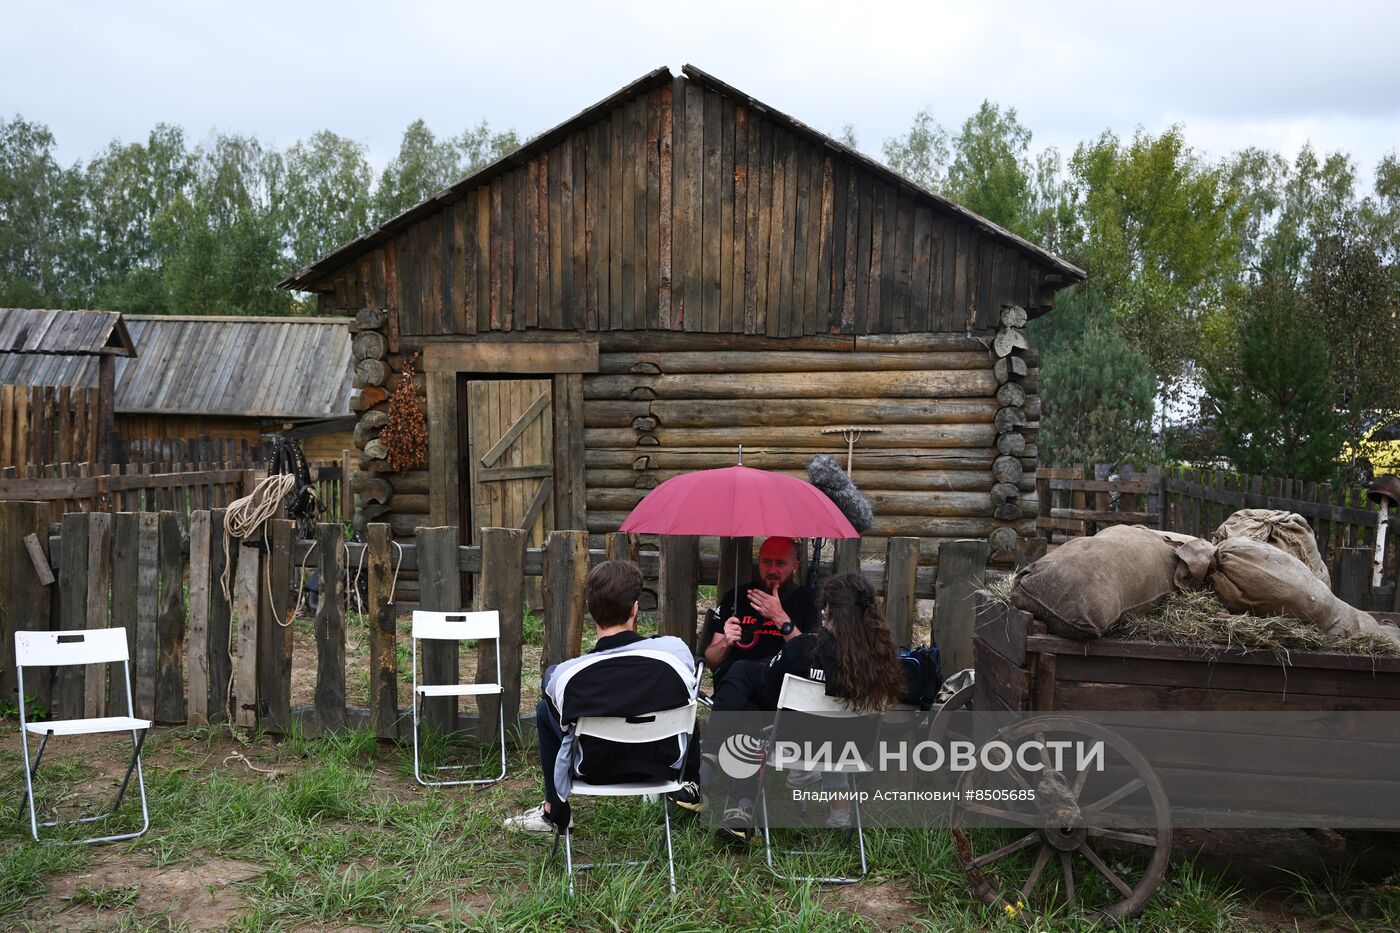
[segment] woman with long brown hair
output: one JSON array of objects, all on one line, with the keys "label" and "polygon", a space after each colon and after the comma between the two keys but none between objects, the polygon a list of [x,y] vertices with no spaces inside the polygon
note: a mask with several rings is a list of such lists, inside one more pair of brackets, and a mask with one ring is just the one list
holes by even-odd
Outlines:
[{"label": "woman with long brown hair", "polygon": [[[823,626],[820,630],[791,639],[770,662],[736,662],[715,694],[713,710],[720,712],[775,710],[786,674],[826,683],[826,693],[846,700],[856,712],[876,713],[899,701],[906,688],[891,631],[885,621],[873,586],[862,575],[850,573],[829,578],[822,589],[820,603]],[[752,827],[752,788],[748,782],[736,781],[732,789],[737,804],[725,811],[724,826],[734,836],[747,841]],[[713,727],[706,732],[700,785],[707,785],[720,749],[729,736],[729,730]],[[789,774],[789,781],[804,779],[801,771]],[[841,825],[841,813],[833,812],[834,825]]]}]

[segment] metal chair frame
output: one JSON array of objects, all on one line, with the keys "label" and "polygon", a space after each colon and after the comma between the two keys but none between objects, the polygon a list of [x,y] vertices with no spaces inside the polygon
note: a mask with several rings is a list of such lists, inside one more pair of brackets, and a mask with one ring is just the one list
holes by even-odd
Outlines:
[{"label": "metal chair frame", "polygon": [[[677,893],[669,799],[665,796],[680,789],[682,784],[677,780],[600,785],[577,780],[572,783],[571,795],[604,797],[631,796],[649,797],[659,795],[663,813],[664,835],[658,847],[658,856],[644,860],[575,863],[572,856],[571,827],[560,831],[556,829],[554,852],[558,850],[559,836],[563,837],[569,897],[575,895],[574,872],[597,868],[650,864],[656,861],[663,846],[666,854],[671,895]],[[574,726],[578,737],[589,736],[611,742],[634,744],[659,740],[693,732],[698,702],[693,701],[686,706],[627,717],[581,717]]]},{"label": "metal chair frame", "polygon": [[[119,811],[134,771],[137,780],[142,816],[142,827],[136,831],[65,841],[81,844],[121,841],[140,837],[149,830],[150,818],[140,756],[151,722],[134,717],[127,634],[124,627],[81,631],[16,631],[15,646],[20,732],[24,762],[25,791],[20,806],[20,816],[28,809],[31,834],[36,843],[40,839],[39,829],[107,820]],[[63,820],[39,821],[33,787],[48,741],[56,734],[81,735],[115,733],[129,730],[132,738],[132,756],[110,810],[96,816]],[[29,723],[24,680],[24,667],[55,667],[85,665],[103,665],[97,669],[107,673],[106,664],[122,662],[127,708],[127,716]],[[43,736],[31,763],[28,736],[32,732]]]},{"label": "metal chair frame", "polygon": [[[428,697],[450,696],[458,697],[502,695],[499,612],[495,610],[467,612],[449,612],[414,610],[411,637],[413,678],[412,689],[412,727],[414,775],[419,785],[436,787],[495,784],[504,779],[507,770],[504,714],[498,715],[500,758],[500,772],[496,777],[455,780],[427,780],[422,773],[420,742],[422,700]],[[420,640],[463,641],[484,639],[494,641],[497,671],[495,683],[468,685],[432,685],[419,683],[418,644]],[[472,766],[466,765],[442,765],[435,768],[437,772],[460,771]]]},{"label": "metal chair frame", "polygon": [[[767,805],[766,770],[771,767],[778,771],[784,770],[783,763],[777,761],[774,752],[781,728],[784,711],[837,718],[854,718],[871,715],[852,711],[846,701],[825,695],[825,684],[786,673],[781,689],[775,717],[767,743],[768,747],[763,760],[763,769],[759,774],[759,794],[760,830],[763,836],[767,867],[774,876],[787,881],[813,883],[856,884],[868,874],[869,868],[863,833],[857,775],[872,770],[863,760],[859,770],[815,767],[801,769],[829,773],[844,773],[850,775],[854,824],[853,828],[860,860],[860,874],[856,876],[800,876],[783,874],[774,866],[772,834]],[[817,853],[807,850],[781,850],[783,855],[811,856]],[[818,763],[803,761],[804,765]]]}]

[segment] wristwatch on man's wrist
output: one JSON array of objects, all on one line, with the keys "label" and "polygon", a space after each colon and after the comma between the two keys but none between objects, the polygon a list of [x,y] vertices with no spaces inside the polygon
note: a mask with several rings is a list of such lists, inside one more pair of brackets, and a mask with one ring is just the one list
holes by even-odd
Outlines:
[{"label": "wristwatch on man's wrist", "polygon": [[789,635],[795,627],[794,623],[790,620],[785,622],[779,627],[780,633],[784,636]]}]

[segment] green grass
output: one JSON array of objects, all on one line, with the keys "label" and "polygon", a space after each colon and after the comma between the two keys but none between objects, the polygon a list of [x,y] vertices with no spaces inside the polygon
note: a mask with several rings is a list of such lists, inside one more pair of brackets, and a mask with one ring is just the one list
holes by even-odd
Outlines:
[{"label": "green grass", "polygon": [[[867,835],[873,875],[851,890],[823,889],[777,881],[763,869],[761,850],[733,852],[687,814],[674,819],[679,896],[669,897],[663,869],[621,868],[580,875],[576,899],[567,898],[562,864],[550,859],[548,840],[503,834],[501,819],[539,801],[533,749],[512,751],[509,783],[482,788],[425,789],[412,784],[410,756],[360,731],[314,739],[299,733],[276,743],[262,738],[240,749],[256,765],[282,773],[273,779],[223,761],[232,749],[219,729],[165,731],[152,738],[147,774],[154,830],[140,841],[102,848],[33,844],[11,806],[0,812],[0,927],[66,928],[65,910],[97,911],[104,929],[177,929],[189,919],[168,903],[153,915],[137,906],[136,881],[81,887],[67,904],[45,893],[51,881],[105,859],[142,869],[196,866],[216,857],[250,863],[261,873],[235,886],[245,905],[231,929],[256,930],[362,925],[391,930],[621,930],[636,931],[740,929],[823,931],[877,930],[898,926],[919,930],[1082,930],[1088,920],[1058,909],[1002,917],[976,901],[955,861],[949,835],[944,831],[874,830]],[[1250,931],[1249,902],[1225,883],[1185,864],[1173,864],[1161,889],[1132,929],[1159,931]],[[637,801],[591,800],[577,805],[576,853],[581,858],[641,857],[659,841],[658,810]],[[1294,901],[1303,914],[1356,930],[1394,928],[1400,906],[1394,887],[1370,889],[1340,879],[1326,884],[1300,880]],[[95,774],[84,761],[59,760],[43,781],[41,801]],[[0,776],[14,787],[19,777],[14,729],[7,729]],[[471,752],[489,769],[494,751]],[[995,845],[995,834],[978,839],[981,846]]]}]

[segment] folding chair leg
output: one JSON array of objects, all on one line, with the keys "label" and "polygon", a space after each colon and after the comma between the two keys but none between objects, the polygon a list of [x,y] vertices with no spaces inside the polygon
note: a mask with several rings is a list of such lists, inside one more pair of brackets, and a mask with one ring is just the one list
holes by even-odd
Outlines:
[{"label": "folding chair leg", "polygon": [[664,821],[665,843],[666,847],[671,894],[673,898],[677,893],[672,840],[670,814],[670,801],[663,798],[662,803]]},{"label": "folding chair leg", "polygon": [[868,863],[864,844],[859,805],[859,794],[854,774],[851,776],[851,789],[855,811],[855,828],[861,867],[860,874],[854,877],[840,876],[827,877],[811,876],[788,876],[777,871],[774,864],[770,822],[766,802],[766,787],[761,784],[759,790],[759,805],[761,821],[761,828],[764,838],[766,863],[771,873],[776,877],[786,881],[837,884],[856,884],[868,874]]},{"label": "folding chair leg", "polygon": [[140,730],[138,738],[137,731],[133,729],[133,756],[126,771],[112,809],[114,814],[120,807],[133,772],[138,767],[140,754],[147,734],[147,730]]},{"label": "folding chair leg", "polygon": [[861,871],[860,878],[864,878],[868,871],[867,856],[864,844],[860,805],[860,796],[855,775],[851,777],[851,787],[854,798],[853,802],[856,834],[861,865]]},{"label": "folding chair leg", "polygon": [[[134,832],[74,840],[76,844],[122,841],[140,837],[148,831],[150,824],[149,811],[140,759],[140,754],[147,734],[147,730],[132,730],[133,754],[110,811],[103,815],[65,820],[38,821],[33,785],[50,733],[45,733],[32,765],[27,767],[25,772],[26,784],[25,797],[21,805],[21,818],[26,804],[29,811],[32,838],[39,842],[38,827],[53,828],[61,825],[94,822],[114,816],[120,809],[133,772],[137,779],[142,815],[142,826]],[[28,757],[27,738],[23,743],[26,761]]]},{"label": "folding chair leg", "polygon": [[562,831],[564,841],[565,851],[567,880],[568,886],[568,895],[571,899],[574,895],[574,872],[571,848],[571,834],[568,828]]},{"label": "folding chair leg", "polygon": [[[418,696],[415,691],[413,711],[413,741],[414,777],[421,786],[437,787],[473,785],[487,785],[497,783],[505,778],[507,771],[507,759],[505,737],[505,716],[498,716],[501,770],[497,776],[487,778],[464,780],[426,780],[422,774],[420,740],[421,719],[419,713]],[[470,766],[464,765],[440,766],[437,771],[461,770]]]},{"label": "folding chair leg", "polygon": [[31,803],[33,798],[32,789],[32,782],[38,771],[47,742],[52,733],[45,733],[31,767],[28,762],[27,732],[22,737],[26,761],[26,789],[20,805],[20,812],[21,818],[26,807],[32,809]]},{"label": "folding chair leg", "polygon": [[37,774],[44,750],[52,733],[45,733],[32,764],[29,763],[28,756],[27,732],[21,725],[21,735],[25,761],[25,793],[20,808],[21,819],[27,807],[32,836],[36,843],[39,839],[37,813],[34,796],[33,781]]}]

